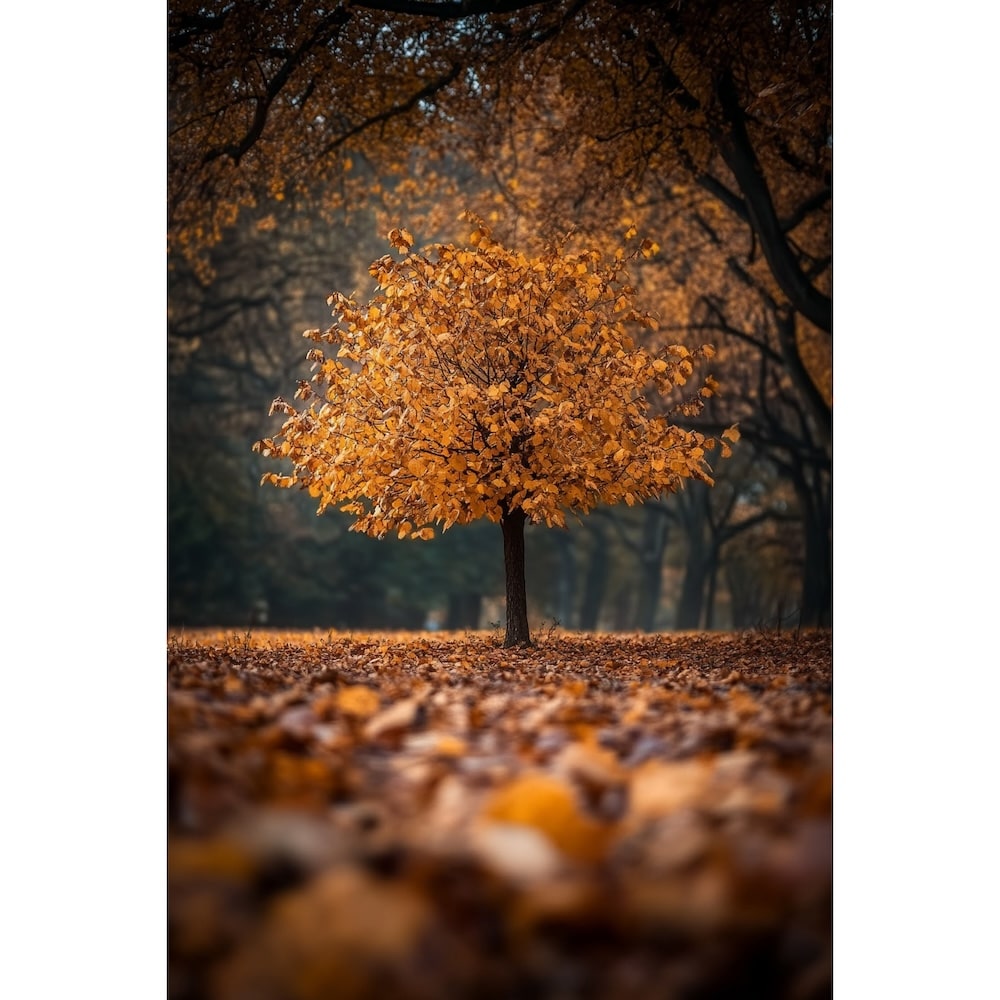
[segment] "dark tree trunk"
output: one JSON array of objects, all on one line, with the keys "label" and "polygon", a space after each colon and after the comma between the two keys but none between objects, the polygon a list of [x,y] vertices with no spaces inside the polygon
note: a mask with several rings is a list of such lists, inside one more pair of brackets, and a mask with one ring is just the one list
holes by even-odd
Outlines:
[{"label": "dark tree trunk", "polygon": [[829,627],[832,623],[832,563],[831,542],[828,522],[812,510],[807,510],[803,522],[805,550],[805,563],[803,570],[800,623],[804,626]]},{"label": "dark tree trunk", "polygon": [[614,597],[613,612],[613,630],[617,632],[625,632],[630,630],[632,621],[632,597],[633,587],[627,584],[623,584],[618,589]]},{"label": "dark tree trunk", "polygon": [[800,607],[800,625],[829,627],[832,623],[832,520],[829,502],[829,482],[822,470],[813,470],[810,476],[803,463],[792,464],[791,476],[802,512],[802,522],[805,556]]},{"label": "dark tree trunk", "polygon": [[567,628],[573,628],[577,586],[577,564],[573,538],[568,531],[557,529],[556,542],[559,555],[559,572],[557,588],[557,610],[556,615],[558,622]]},{"label": "dark tree trunk", "polygon": [[676,626],[677,630],[694,630],[700,627],[704,602],[708,564],[699,544],[694,551],[689,551],[682,588],[681,596],[678,604]]},{"label": "dark tree trunk", "polygon": [[639,573],[640,577],[637,610],[637,628],[644,632],[652,632],[655,627],[656,614],[659,607],[662,584],[662,565],[668,539],[668,524],[666,516],[662,510],[647,506],[644,515],[642,542],[639,554]]},{"label": "dark tree trunk", "polygon": [[712,546],[708,575],[707,593],[705,600],[705,629],[712,630],[715,626],[715,604],[717,592],[718,572],[719,567],[718,546]]},{"label": "dark tree trunk", "polygon": [[478,629],[481,615],[482,595],[474,592],[448,594],[447,611],[445,628],[449,630],[470,629]]},{"label": "dark tree trunk", "polygon": [[684,575],[676,613],[675,628],[679,630],[694,630],[701,627],[709,565],[709,543],[706,537],[708,525],[708,486],[699,482],[691,482],[677,495],[680,518],[687,543]]},{"label": "dark tree trunk", "polygon": [[501,519],[503,537],[506,593],[506,630],[504,648],[530,646],[531,642],[528,625],[525,574],[524,528],[526,520],[525,512],[519,507],[509,511],[505,511]]},{"label": "dark tree trunk", "polygon": [[605,595],[608,571],[608,559],[607,540],[602,527],[593,526],[588,521],[588,527],[592,530],[593,548],[589,560],[582,603],[580,611],[579,627],[584,631],[596,631],[601,608]]}]

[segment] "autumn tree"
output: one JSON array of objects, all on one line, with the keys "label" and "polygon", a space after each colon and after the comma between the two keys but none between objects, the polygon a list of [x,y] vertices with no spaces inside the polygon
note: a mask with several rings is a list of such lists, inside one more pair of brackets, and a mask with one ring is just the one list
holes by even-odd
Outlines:
[{"label": "autumn tree", "polygon": [[[635,502],[679,489],[687,478],[712,483],[705,455],[717,442],[670,422],[680,416],[695,416],[718,386],[710,374],[682,393],[695,374],[695,364],[714,355],[709,345],[692,351],[676,343],[655,354],[638,345],[629,329],[655,326],[654,318],[638,309],[626,266],[658,249],[651,240],[631,241],[610,259],[591,249],[572,250],[565,239],[534,257],[501,245],[480,218],[469,217],[475,227],[465,247],[439,243],[418,254],[407,230],[393,229],[388,239],[402,257],[385,256],[370,265],[378,286],[374,298],[362,305],[338,292],[328,298],[337,322],[327,330],[307,330],[305,336],[322,345],[307,352],[315,373],[294,394],[308,405],[298,409],[279,397],[271,407],[286,418],[278,434],[254,444],[259,453],[292,462],[292,474],[267,473],[262,480],[280,487],[299,486],[319,501],[320,514],[333,503],[355,516],[354,529],[375,536],[431,538],[435,529],[487,517],[502,528],[507,608],[505,646],[530,645],[524,571],[525,522],[565,526],[566,511],[587,512],[599,503]],[[677,400],[653,413],[647,393]]]}]

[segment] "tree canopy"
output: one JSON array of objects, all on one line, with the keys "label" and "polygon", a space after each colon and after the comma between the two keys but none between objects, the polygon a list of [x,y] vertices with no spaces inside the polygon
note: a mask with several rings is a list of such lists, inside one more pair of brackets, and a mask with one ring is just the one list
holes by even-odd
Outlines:
[{"label": "tree canopy", "polygon": [[654,188],[681,172],[749,226],[782,295],[810,322],[831,331],[828,237],[831,192],[830,5],[781,0],[706,0],[697,4],[656,0],[549,0],[545,2],[412,2],[376,0],[328,5],[299,0],[270,0],[250,6],[223,0],[173,0],[170,6],[170,128],[169,215],[172,246],[190,254],[217,239],[243,206],[296,192],[329,204],[350,202],[372,185],[354,159],[367,161],[379,174],[412,174],[410,152],[416,144],[431,159],[448,156],[487,165],[498,160],[502,147],[527,143],[548,160],[553,205],[568,209],[584,200]]},{"label": "tree canopy", "polygon": [[[676,399],[672,408],[654,413],[650,397],[674,397],[694,376],[695,364],[714,355],[711,346],[690,350],[673,342],[654,352],[637,345],[627,327],[655,327],[654,318],[638,310],[626,267],[631,259],[656,251],[648,238],[604,261],[596,250],[570,251],[564,243],[532,257],[499,244],[483,221],[475,218],[468,246],[436,245],[424,253],[411,253],[412,235],[398,228],[389,235],[402,260],[385,255],[370,268],[379,292],[364,306],[337,292],[329,298],[339,322],[325,331],[309,330],[305,336],[337,349],[332,358],[316,347],[306,355],[317,370],[311,381],[300,381],[296,395],[310,403],[300,411],[280,397],[272,408],[287,415],[279,435],[254,445],[262,454],[292,461],[292,475],[265,474],[264,481],[283,487],[299,485],[319,500],[319,512],[335,502],[356,517],[355,528],[368,534],[431,537],[434,523],[447,527],[484,517],[503,524],[512,517],[565,526],[565,509],[586,512],[599,503],[633,503],[677,490],[686,478],[712,483],[705,456],[717,441],[674,424],[672,418],[697,415],[718,386],[710,375]],[[739,433],[732,427],[724,435],[735,441]]]}]

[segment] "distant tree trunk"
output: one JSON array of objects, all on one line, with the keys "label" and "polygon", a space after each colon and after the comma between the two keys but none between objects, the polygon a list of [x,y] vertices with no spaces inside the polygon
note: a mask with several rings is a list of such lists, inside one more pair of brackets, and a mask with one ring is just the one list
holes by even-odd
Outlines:
[{"label": "distant tree trunk", "polygon": [[608,561],[607,540],[602,527],[592,525],[586,522],[592,533],[594,546],[590,556],[585,583],[579,623],[581,630],[588,631],[596,630],[607,583]]},{"label": "distant tree trunk", "polygon": [[680,630],[693,630],[700,628],[709,566],[709,544],[706,537],[708,515],[707,496],[707,486],[701,483],[693,483],[678,496],[678,507],[687,544],[684,576],[677,608],[675,627]]},{"label": "distant tree trunk", "polygon": [[662,565],[668,539],[668,525],[667,518],[662,510],[647,506],[644,516],[642,541],[639,553],[639,572],[640,576],[637,606],[637,628],[645,632],[652,632],[655,627],[656,614],[659,604],[662,582]]},{"label": "distant tree trunk", "polygon": [[521,507],[510,510],[505,509],[500,520],[503,536],[506,597],[506,630],[504,648],[531,646],[527,615],[525,568],[524,530],[526,516]]},{"label": "distant tree trunk", "polygon": [[712,630],[715,626],[715,607],[719,562],[717,546],[713,546],[708,576],[708,588],[705,600],[705,629]]},{"label": "distant tree trunk", "polygon": [[445,628],[449,630],[478,629],[481,615],[482,594],[474,592],[464,592],[462,593],[449,593],[448,598]]},{"label": "distant tree trunk", "polygon": [[556,617],[559,623],[567,628],[572,628],[577,586],[577,565],[574,541],[568,531],[557,529],[556,543],[559,554],[559,572],[557,588],[557,606]]},{"label": "distant tree trunk", "polygon": [[829,627],[832,623],[832,558],[829,521],[811,507],[806,508],[803,523],[805,550],[802,587],[800,623],[804,626]]},{"label": "distant tree trunk", "polygon": [[828,480],[821,470],[813,470],[811,477],[803,463],[794,463],[791,468],[792,479],[803,515],[802,523],[805,557],[803,572],[799,622],[804,626],[830,626],[832,622],[832,543]]},{"label": "distant tree trunk", "polygon": [[632,587],[627,584],[622,584],[615,595],[614,601],[613,630],[617,632],[629,631],[632,620]]},{"label": "distant tree trunk", "polygon": [[692,539],[688,540],[690,545],[676,618],[676,628],[680,630],[691,630],[699,628],[703,610],[707,573],[707,562],[702,551],[701,539]]}]

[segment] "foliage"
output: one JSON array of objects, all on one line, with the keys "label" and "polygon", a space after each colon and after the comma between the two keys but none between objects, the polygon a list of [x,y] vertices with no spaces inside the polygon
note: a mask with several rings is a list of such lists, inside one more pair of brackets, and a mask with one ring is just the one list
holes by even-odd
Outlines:
[{"label": "foliage", "polygon": [[831,637],[828,631],[762,635],[580,637],[554,632],[529,651],[501,651],[485,637],[258,633],[173,633],[168,642],[168,890],[170,995],[218,1000],[400,997],[404,999],[567,996],[607,997],[716,996],[819,997],[830,990],[832,859]]},{"label": "foliage", "polygon": [[266,0],[250,8],[220,0],[172,0],[169,12],[170,125],[169,214],[172,245],[189,254],[218,239],[241,210],[259,200],[317,191],[322,201],[349,204],[373,186],[357,163],[367,159],[378,177],[411,173],[410,150],[419,145],[433,164],[446,158],[492,160],[497,147],[522,136],[554,165],[569,160],[579,169],[553,172],[552,196],[566,207],[641,191],[680,172],[753,229],[778,283],[800,311],[829,332],[830,302],[793,230],[810,213],[829,218],[832,141],[830,87],[831,9],[826,2],[804,6],[796,0],[726,0],[708,5],[639,0],[624,5],[611,0],[487,3],[404,3],[394,0],[323,4],[293,0]]},{"label": "foliage", "polygon": [[412,237],[404,230],[393,230],[389,241],[404,254],[399,262],[387,255],[371,265],[380,292],[363,307],[338,292],[329,298],[340,323],[325,331],[307,330],[306,337],[338,348],[333,358],[317,347],[306,356],[318,373],[295,394],[313,403],[299,411],[279,397],[272,408],[288,415],[279,434],[256,443],[256,451],[293,462],[292,475],[265,474],[264,481],[283,487],[300,486],[319,499],[319,512],[336,502],[356,517],[355,528],[369,534],[432,537],[434,523],[448,527],[483,517],[498,522],[510,511],[522,510],[530,520],[565,526],[564,508],[586,512],[598,503],[634,502],[679,488],[686,477],[711,483],[705,455],[717,442],[669,422],[673,415],[695,416],[718,386],[711,376],[667,412],[653,413],[644,388],[669,395],[692,379],[695,363],[715,354],[707,345],[694,351],[674,344],[656,356],[634,343],[627,325],[655,326],[653,318],[637,310],[625,267],[629,260],[656,249],[648,239],[606,263],[595,250],[570,251],[563,243],[534,258],[503,247],[478,218],[468,248],[436,245],[427,253],[411,253]]}]

